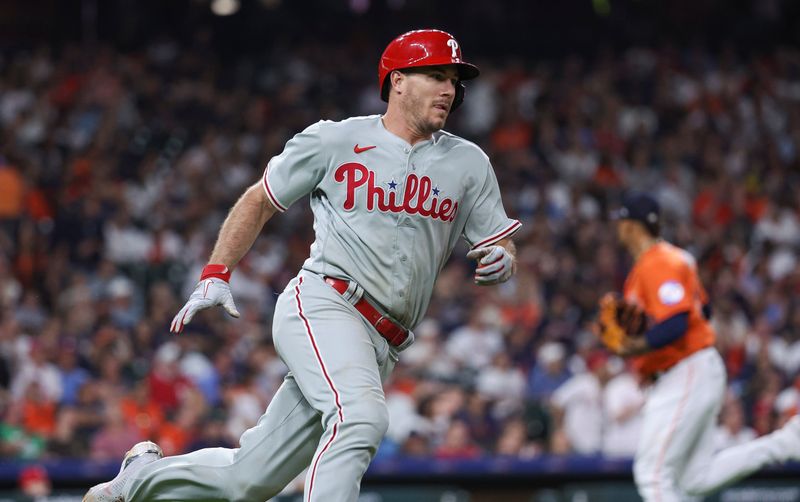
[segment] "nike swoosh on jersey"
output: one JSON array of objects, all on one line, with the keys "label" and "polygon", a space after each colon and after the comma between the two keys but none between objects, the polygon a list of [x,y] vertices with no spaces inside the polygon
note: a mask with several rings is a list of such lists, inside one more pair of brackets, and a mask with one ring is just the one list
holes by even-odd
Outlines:
[{"label": "nike swoosh on jersey", "polygon": [[354,153],[359,154],[374,148],[376,148],[376,145],[371,146],[361,147],[357,144],[354,147]]}]

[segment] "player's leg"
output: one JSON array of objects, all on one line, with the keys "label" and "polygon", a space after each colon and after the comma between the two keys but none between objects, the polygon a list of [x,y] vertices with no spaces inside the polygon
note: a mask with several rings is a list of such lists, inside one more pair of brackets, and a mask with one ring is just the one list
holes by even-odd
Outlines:
[{"label": "player's leg", "polygon": [[381,380],[382,366],[390,365],[387,343],[367,326],[358,312],[319,277],[308,273],[301,273],[300,278],[293,284],[294,294],[291,305],[279,303],[276,313],[275,345],[279,353],[297,379],[298,384],[308,402],[322,414],[323,433],[306,477],[305,496],[306,501],[330,501],[345,502],[357,500],[361,479],[381,441],[388,425],[388,415]]},{"label": "player's leg", "polygon": [[716,421],[711,422],[698,441],[680,481],[681,486],[689,493],[696,495],[706,495],[735,482],[770,464],[785,462],[789,460],[800,460],[800,416],[795,416],[782,429],[747,443],[715,452],[713,439]]},{"label": "player's leg", "polygon": [[129,484],[125,501],[229,501],[266,500],[278,493],[308,465],[322,432],[318,413],[305,400],[293,377],[289,375],[272,400],[266,412],[254,427],[246,431],[240,438],[240,449],[209,448],[182,455],[164,458],[144,467]]},{"label": "player's leg", "polygon": [[707,349],[690,356],[663,375],[651,388],[643,412],[643,426],[634,463],[634,477],[640,494],[645,501],[657,501],[668,502],[681,500],[683,491],[678,482],[696,441],[700,438],[708,423],[714,423],[718,411],[725,380],[724,368],[716,366],[713,361],[720,358],[713,349]]}]

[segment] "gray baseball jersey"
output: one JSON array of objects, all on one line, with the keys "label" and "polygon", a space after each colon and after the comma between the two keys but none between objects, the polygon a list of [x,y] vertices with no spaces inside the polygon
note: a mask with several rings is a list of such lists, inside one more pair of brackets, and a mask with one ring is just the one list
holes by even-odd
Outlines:
[{"label": "gray baseball jersey", "polygon": [[315,218],[315,240],[303,268],[320,274],[354,280],[396,320],[410,328],[419,323],[426,312],[437,276],[461,236],[473,247],[487,246],[511,235],[519,229],[521,223],[507,217],[503,207],[496,178],[488,158],[475,144],[445,132],[435,133],[432,139],[413,145],[386,130],[379,115],[351,118],[340,122],[320,121],[289,140],[283,152],[270,161],[263,177],[263,186],[271,202],[280,212],[305,195],[311,194],[311,205]]}]

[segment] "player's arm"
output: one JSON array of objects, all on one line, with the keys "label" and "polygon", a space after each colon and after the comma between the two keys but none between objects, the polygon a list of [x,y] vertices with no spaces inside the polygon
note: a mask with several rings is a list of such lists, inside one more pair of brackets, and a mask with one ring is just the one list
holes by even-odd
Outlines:
[{"label": "player's arm", "polygon": [[222,226],[208,264],[203,270],[200,281],[187,302],[171,322],[170,332],[180,333],[198,311],[218,305],[222,306],[232,317],[239,317],[239,313],[234,303],[229,283],[231,271],[250,248],[268,220],[278,211],[269,200],[260,182],[247,189],[231,209]]},{"label": "player's arm", "polygon": [[689,311],[675,314],[652,326],[645,332],[644,336],[638,337],[625,337],[619,355],[624,356],[628,356],[641,354],[659,349],[672,343],[683,337],[687,333],[688,325]]},{"label": "player's arm", "polygon": [[197,311],[217,305],[223,306],[228,313],[235,317],[239,316],[232,297],[229,282],[231,271],[250,248],[266,222],[278,211],[283,212],[294,202],[313,191],[322,179],[328,166],[328,160],[322,155],[321,122],[317,122],[292,137],[286,144],[282,152],[270,160],[260,182],[250,187],[233,206],[221,228],[208,265],[204,268],[199,282],[187,303],[175,317],[171,326],[171,332],[180,333]]},{"label": "player's arm", "polygon": [[239,199],[230,211],[221,228],[209,261],[210,264],[222,264],[232,270],[251,247],[265,224],[278,211],[269,200],[260,182],[250,187]]},{"label": "player's arm", "polygon": [[516,271],[516,248],[511,238],[506,238],[497,242],[497,244],[472,250],[467,254],[467,258],[476,260],[478,261],[474,277],[475,283],[479,285],[492,285],[507,281]]}]

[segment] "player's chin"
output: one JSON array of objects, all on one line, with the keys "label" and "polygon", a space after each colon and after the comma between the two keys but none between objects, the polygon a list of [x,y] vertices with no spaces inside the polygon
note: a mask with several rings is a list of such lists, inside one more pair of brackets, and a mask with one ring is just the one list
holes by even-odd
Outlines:
[{"label": "player's chin", "polygon": [[436,108],[430,119],[430,123],[432,127],[436,130],[442,129],[446,122],[448,116],[448,112],[437,109]]}]

